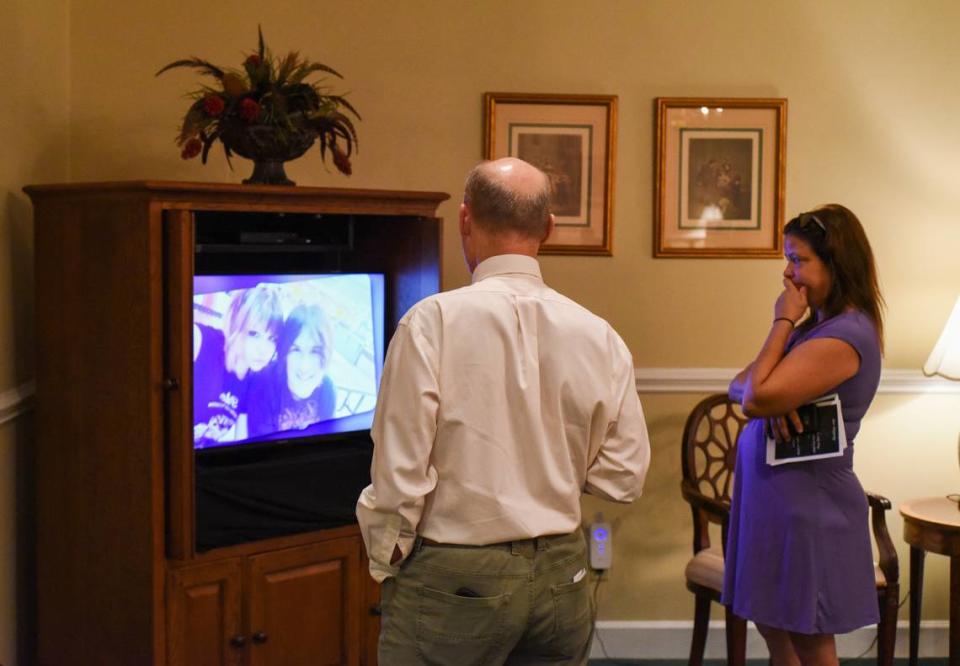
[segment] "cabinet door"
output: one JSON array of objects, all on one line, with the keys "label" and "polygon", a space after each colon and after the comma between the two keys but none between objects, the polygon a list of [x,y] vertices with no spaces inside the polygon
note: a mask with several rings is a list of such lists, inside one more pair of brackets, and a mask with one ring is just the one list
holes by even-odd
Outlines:
[{"label": "cabinet door", "polygon": [[167,520],[168,528],[167,555],[172,558],[186,559],[194,553],[193,402],[193,324],[194,225],[192,212],[183,210],[165,211],[163,218],[164,248],[164,343],[167,434],[167,472],[169,483],[167,498]]},{"label": "cabinet door", "polygon": [[361,621],[362,643],[361,666],[378,666],[378,645],[380,626],[381,609],[380,602],[380,586],[371,576],[369,570],[369,561],[362,549],[361,554],[361,569],[360,574],[364,600],[364,604],[361,610],[362,617]]},{"label": "cabinet door", "polygon": [[249,582],[248,628],[251,642],[249,666],[301,666],[354,665],[359,664],[361,595],[360,580],[360,540],[354,536],[250,557]]},{"label": "cabinet door", "polygon": [[242,666],[244,655],[244,641],[241,622],[241,592],[242,566],[240,560],[228,560],[219,562],[174,569],[167,574],[167,666]]}]

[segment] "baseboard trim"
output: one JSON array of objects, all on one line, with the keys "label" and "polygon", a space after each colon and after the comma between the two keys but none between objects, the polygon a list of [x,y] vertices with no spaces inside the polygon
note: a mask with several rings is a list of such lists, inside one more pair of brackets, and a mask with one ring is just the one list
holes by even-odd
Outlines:
[{"label": "baseboard trim", "polygon": [[0,425],[10,421],[33,407],[33,398],[35,391],[35,385],[32,380],[19,386],[0,393]]},{"label": "baseboard trim", "polygon": [[[590,658],[639,659],[688,659],[693,625],[692,621],[598,621]],[[948,622],[932,620],[921,623],[919,657],[941,658],[948,656]],[[856,657],[863,654],[864,658],[876,657],[876,646],[870,646],[876,636],[876,627],[866,627],[837,637],[838,655],[843,659]],[[711,659],[726,659],[724,621],[710,621],[704,657]],[[755,626],[750,623],[747,632],[747,659],[766,659],[768,655],[765,645]],[[898,622],[895,657],[908,657],[908,622]]]},{"label": "baseboard trim", "polygon": [[[638,367],[635,372],[637,390],[641,393],[709,393],[726,392],[730,382],[739,370],[734,368]],[[878,392],[882,394],[960,394],[960,382],[950,381],[940,377],[926,377],[920,370],[886,369],[882,371]]]}]

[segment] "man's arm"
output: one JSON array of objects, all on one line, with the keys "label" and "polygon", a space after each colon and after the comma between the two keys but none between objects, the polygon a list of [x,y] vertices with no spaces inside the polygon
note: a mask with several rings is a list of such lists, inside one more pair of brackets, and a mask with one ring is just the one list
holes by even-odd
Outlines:
[{"label": "man's arm", "polygon": [[587,493],[617,502],[630,502],[640,496],[650,461],[650,446],[642,409],[636,389],[632,359],[623,345],[623,358],[616,369],[614,380],[616,388],[617,411],[614,419],[609,423],[604,440],[596,457],[589,465],[584,489]]},{"label": "man's arm", "polygon": [[395,572],[395,567],[411,552],[426,496],[434,489],[438,477],[429,462],[436,432],[437,414],[439,404],[436,341],[428,339],[414,326],[402,322],[391,341],[384,367],[372,431],[374,446],[370,485],[362,493],[357,505],[357,514],[374,577],[380,580]]}]

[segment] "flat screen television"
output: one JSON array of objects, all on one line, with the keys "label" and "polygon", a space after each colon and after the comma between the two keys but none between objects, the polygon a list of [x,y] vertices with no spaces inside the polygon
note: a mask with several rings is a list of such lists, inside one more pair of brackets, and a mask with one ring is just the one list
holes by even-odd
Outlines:
[{"label": "flat screen television", "polygon": [[193,338],[194,450],[233,448],[238,451],[253,445],[320,443],[345,434],[370,430],[382,371],[384,348],[384,275],[375,273],[196,275],[193,286]]}]

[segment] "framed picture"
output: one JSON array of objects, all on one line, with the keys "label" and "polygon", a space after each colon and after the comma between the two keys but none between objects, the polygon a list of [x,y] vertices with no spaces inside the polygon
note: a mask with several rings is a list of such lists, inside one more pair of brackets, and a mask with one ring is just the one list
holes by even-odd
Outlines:
[{"label": "framed picture", "polygon": [[787,100],[781,99],[656,98],[656,142],[657,146],[654,257],[764,258],[779,257],[782,251]]},{"label": "framed picture", "polygon": [[553,188],[551,208],[556,220],[554,232],[541,247],[541,254],[611,255],[617,101],[617,96],[502,93],[486,93],[484,97],[485,118],[484,149],[485,159],[496,159],[509,156],[520,158],[542,169],[551,180]]}]

